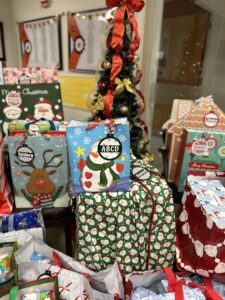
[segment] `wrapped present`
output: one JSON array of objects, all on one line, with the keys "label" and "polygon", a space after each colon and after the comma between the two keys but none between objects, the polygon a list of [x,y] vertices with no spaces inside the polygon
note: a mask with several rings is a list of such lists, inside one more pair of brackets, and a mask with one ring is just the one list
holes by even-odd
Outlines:
[{"label": "wrapped present", "polygon": [[197,129],[216,130],[216,131],[225,130],[225,117],[223,111],[215,104],[211,96],[210,97],[202,98],[196,100],[190,112],[182,116],[174,125],[169,128],[168,133],[170,137],[169,153],[168,172],[168,181],[174,183],[176,179],[176,175],[179,162],[179,155],[182,144],[183,138],[184,129],[187,128]]},{"label": "wrapped present", "polygon": [[32,207],[36,208],[41,207],[66,207],[69,205],[68,184],[68,166],[67,149],[65,132],[52,131],[44,134],[45,135],[36,134],[28,136],[17,131],[15,136],[8,136],[9,151],[12,177],[13,181],[14,192],[16,207],[21,208]]},{"label": "wrapped present", "polygon": [[23,119],[34,120],[38,120],[43,118],[47,120],[60,121],[64,119],[60,88],[60,85],[57,83],[49,83],[45,84],[9,85],[0,85],[0,119],[3,127],[4,132],[7,133],[9,124],[12,120]]},{"label": "wrapped present", "polygon": [[[123,297],[124,293],[123,282],[123,276],[116,261],[111,267],[100,272],[96,273],[90,270],[81,264],[70,257],[50,247],[43,242],[33,237],[29,242],[19,249],[15,254],[15,259],[17,264],[21,264],[29,262],[30,265],[32,265],[31,259],[35,252],[39,254],[39,257],[43,256],[46,258],[51,259],[51,263],[52,267],[49,267],[48,270],[54,273],[57,272],[57,274],[68,277],[66,278],[71,280],[71,275],[66,276],[67,272],[63,271],[62,269],[68,270],[77,273],[86,275],[92,286],[95,291],[91,291],[97,296],[93,299],[99,300],[101,299],[112,300],[118,298],[112,298],[116,295],[119,296],[118,300]],[[43,265],[42,268],[38,264],[37,266],[41,271],[38,273],[43,273],[43,269],[47,264],[38,262]],[[62,279],[62,286],[67,286],[69,280]],[[108,296],[98,298],[97,295],[102,295],[100,294],[104,293]],[[35,270],[31,270],[31,275],[36,274]],[[58,269],[53,268],[58,266]],[[98,290],[99,294],[96,292]]]},{"label": "wrapped present", "polygon": [[177,264],[179,268],[199,274],[206,277],[225,274],[225,262],[224,255],[225,247],[224,243],[225,217],[225,188],[220,179],[215,177],[210,179],[203,177],[189,176],[187,181],[177,224]]},{"label": "wrapped present", "polygon": [[9,184],[6,172],[5,163],[4,146],[3,135],[0,127],[0,214],[8,214],[12,212],[14,199],[13,200],[13,196],[10,184]]},{"label": "wrapped present", "polygon": [[141,160],[134,160],[131,166],[131,181],[130,192],[90,193],[80,194],[77,201],[77,243],[78,247],[77,251],[79,261],[87,267],[93,270],[98,271],[106,268],[113,264],[116,257],[124,273],[126,273],[149,270],[155,271],[165,266],[172,265],[175,252],[175,221],[173,201],[171,191],[166,182],[161,176],[155,168],[147,164]]},{"label": "wrapped present", "polygon": [[191,129],[185,129],[183,137],[184,137],[183,142],[180,153],[180,157],[177,171],[176,182],[178,189],[181,193],[184,189],[186,179],[188,174],[197,171],[205,171],[218,172],[225,171],[225,131],[215,131]]},{"label": "wrapped present", "polygon": [[0,299],[5,300],[59,300],[59,296],[58,283],[57,277],[49,277],[47,278],[31,282],[24,284],[20,284],[22,285],[12,287],[11,289],[7,289],[0,291]]},{"label": "wrapped present", "polygon": [[57,83],[58,81],[58,71],[53,68],[46,68],[40,67],[38,68],[30,67],[28,68],[3,68],[3,72],[5,84],[9,85],[18,84],[29,84],[48,83]]},{"label": "wrapped present", "polygon": [[42,214],[41,209],[32,209],[34,210],[23,211],[21,212],[8,215],[0,215],[0,233],[4,233],[14,231],[25,229],[38,228],[40,227],[44,229],[45,228]]},{"label": "wrapped present", "polygon": [[45,227],[43,219],[41,209],[36,209],[38,210],[33,210],[25,211],[18,213],[7,215],[0,215],[0,239],[1,243],[10,243],[17,241],[19,246],[23,245],[25,243],[33,237],[31,236],[35,236],[40,239],[43,240],[45,236]]},{"label": "wrapped present", "polygon": [[72,121],[67,128],[67,139],[73,189],[74,193],[89,192],[116,191],[129,191],[130,175],[130,148],[129,125],[126,118],[108,121],[108,120],[96,123],[92,122],[84,122]]}]

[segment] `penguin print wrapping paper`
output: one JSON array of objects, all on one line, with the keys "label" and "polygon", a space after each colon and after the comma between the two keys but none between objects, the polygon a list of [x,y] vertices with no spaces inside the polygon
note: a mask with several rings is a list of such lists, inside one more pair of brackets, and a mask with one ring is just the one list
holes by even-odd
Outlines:
[{"label": "penguin print wrapping paper", "polygon": [[124,191],[129,191],[130,181],[130,141],[129,124],[126,118],[116,120],[97,122],[88,122],[72,121],[67,128],[67,140],[69,153],[70,167],[72,180],[73,192],[76,194],[84,192]]}]

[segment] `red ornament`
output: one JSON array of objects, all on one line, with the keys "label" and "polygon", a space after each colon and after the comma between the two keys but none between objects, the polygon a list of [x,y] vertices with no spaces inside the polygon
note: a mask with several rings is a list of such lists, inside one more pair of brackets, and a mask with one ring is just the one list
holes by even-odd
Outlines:
[{"label": "red ornament", "polygon": [[101,91],[104,91],[107,87],[107,83],[100,81],[98,84],[99,87]]},{"label": "red ornament", "polygon": [[128,62],[132,62],[134,58],[134,55],[132,53],[128,53],[128,55],[127,53],[125,57]]}]

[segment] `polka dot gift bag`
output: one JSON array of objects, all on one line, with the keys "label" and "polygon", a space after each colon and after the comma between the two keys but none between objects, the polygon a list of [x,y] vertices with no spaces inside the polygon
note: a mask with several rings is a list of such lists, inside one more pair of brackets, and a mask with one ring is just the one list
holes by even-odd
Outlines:
[{"label": "polka dot gift bag", "polygon": [[207,277],[225,275],[225,200],[225,188],[223,184],[224,178],[214,177],[213,178],[192,176],[188,177],[177,224],[177,236],[176,240],[177,248],[177,264],[178,268]]},{"label": "polka dot gift bag", "polygon": [[172,265],[175,253],[175,231],[174,208],[171,192],[165,180],[161,177],[156,169],[140,160],[134,160],[131,165],[131,179],[129,192],[123,192],[83,193],[79,195],[77,203],[77,230],[78,260],[87,267],[95,271],[102,270],[113,264],[117,258],[123,272],[127,273],[150,270],[154,271],[164,267]]}]

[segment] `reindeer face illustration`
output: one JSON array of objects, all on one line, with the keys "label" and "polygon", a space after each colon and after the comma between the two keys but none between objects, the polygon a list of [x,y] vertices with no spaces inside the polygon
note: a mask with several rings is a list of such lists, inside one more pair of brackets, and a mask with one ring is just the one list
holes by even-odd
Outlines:
[{"label": "reindeer face illustration", "polygon": [[23,171],[24,174],[28,176],[30,176],[30,180],[28,182],[26,186],[27,190],[30,194],[52,194],[55,192],[56,188],[55,184],[52,182],[49,176],[50,175],[52,175],[56,173],[56,170],[55,170],[48,172],[46,170],[42,169],[34,169],[32,173],[26,172],[28,171]]},{"label": "reindeer face illustration", "polygon": [[46,160],[46,154],[54,151],[50,149],[44,151],[43,156],[44,163],[43,168],[36,168],[36,167],[33,163],[33,162],[24,163],[22,164],[18,162],[14,162],[17,164],[23,167],[28,166],[32,168],[33,170],[34,171],[30,172],[23,170],[23,174],[30,177],[30,178],[26,186],[27,192],[33,195],[38,194],[51,194],[55,193],[56,189],[55,183],[51,181],[50,176],[55,174],[58,170],[53,170],[47,171],[48,168],[58,168],[63,162],[64,161],[60,161],[58,164],[54,164],[54,159],[58,158],[62,156],[62,154],[54,155],[49,159],[49,161]]}]

